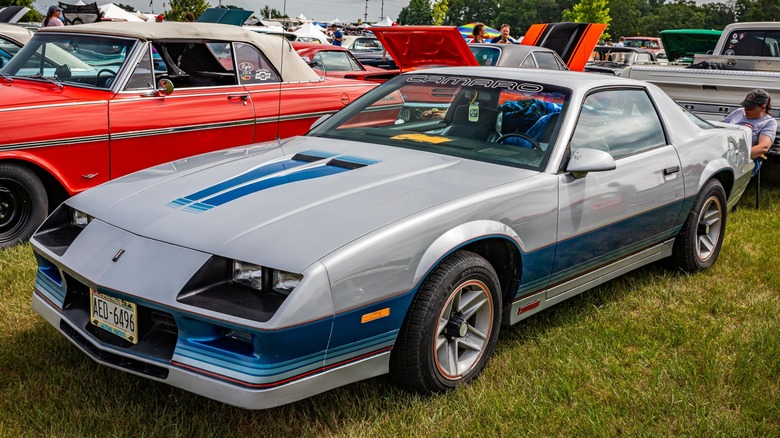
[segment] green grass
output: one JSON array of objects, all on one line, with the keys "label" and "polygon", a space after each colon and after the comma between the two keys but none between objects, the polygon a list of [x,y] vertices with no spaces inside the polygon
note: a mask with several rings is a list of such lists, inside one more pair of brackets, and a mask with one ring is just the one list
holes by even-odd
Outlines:
[{"label": "green grass", "polygon": [[241,410],[94,363],[32,311],[30,305],[35,265],[29,246],[0,250],[0,436],[295,436],[573,436],[780,436],[780,184],[765,177],[761,209],[754,209],[752,185],[735,213],[730,215],[725,243],[716,266],[705,272],[688,276],[656,266],[648,266],[569,300],[515,326],[502,328],[497,347],[483,375],[470,385],[441,396],[422,397],[399,390],[382,377],[361,382],[266,412]]}]

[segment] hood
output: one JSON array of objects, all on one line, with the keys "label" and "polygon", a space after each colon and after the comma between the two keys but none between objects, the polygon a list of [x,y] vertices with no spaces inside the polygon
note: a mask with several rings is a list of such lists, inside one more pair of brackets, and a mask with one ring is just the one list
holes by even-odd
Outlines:
[{"label": "hood", "polygon": [[0,78],[0,109],[22,109],[27,106],[51,105],[86,102],[105,102],[114,94],[110,91],[86,89],[66,84],[61,90],[56,84],[47,81],[16,78],[10,84],[5,78]]},{"label": "hood", "polygon": [[468,45],[459,32],[457,27],[437,26],[393,26],[391,27],[374,27],[370,28],[402,71],[408,71],[417,68],[439,66],[477,66],[478,64]]},{"label": "hood", "polygon": [[269,143],[211,153],[155,167],[109,182],[72,198],[68,204],[102,221],[137,235],[204,252],[295,272],[299,272],[334,250],[382,227],[440,204],[537,174],[532,171],[489,164],[417,151],[362,143],[312,137],[297,137],[283,143]]},{"label": "hood", "polygon": [[535,24],[530,27],[521,41],[521,45],[530,45],[544,47],[554,50],[564,61],[571,71],[582,71],[606,27],[606,24],[594,23],[550,23],[548,24]]},{"label": "hood", "polygon": [[691,29],[678,29],[676,30],[665,30],[660,32],[660,36],[668,61],[674,61],[683,58],[692,58],[697,54],[706,54],[714,50],[723,30]]}]

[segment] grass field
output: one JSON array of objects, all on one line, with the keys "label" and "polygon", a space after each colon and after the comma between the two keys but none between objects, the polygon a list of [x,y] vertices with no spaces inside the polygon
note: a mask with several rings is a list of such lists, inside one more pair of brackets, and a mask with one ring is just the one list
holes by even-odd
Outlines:
[{"label": "grass field", "polygon": [[30,305],[35,266],[29,245],[0,250],[0,436],[141,436],[158,437],[293,436],[550,436],[780,436],[780,193],[780,180],[765,179],[761,209],[755,210],[752,184],[737,211],[729,216],[726,240],[716,266],[705,272],[688,276],[656,266],[646,267],[569,300],[515,326],[502,328],[497,347],[483,375],[473,384],[442,396],[422,397],[396,389],[384,377],[360,382],[281,408],[254,412],[223,405],[183,391],[95,364],[33,312]]}]

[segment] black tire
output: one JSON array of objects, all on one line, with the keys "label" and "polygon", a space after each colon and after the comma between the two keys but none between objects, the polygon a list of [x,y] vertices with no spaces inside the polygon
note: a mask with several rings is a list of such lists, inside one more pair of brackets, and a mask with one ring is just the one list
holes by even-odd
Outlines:
[{"label": "black tire", "polygon": [[390,377],[398,385],[422,394],[428,394],[446,391],[471,381],[481,372],[489,358],[496,342],[501,322],[501,291],[497,275],[491,265],[479,255],[466,251],[457,251],[443,261],[428,277],[410,306],[392,352],[390,362]]},{"label": "black tire", "polygon": [[48,212],[48,201],[45,189],[40,179],[30,170],[21,166],[10,164],[0,164],[0,247],[8,247],[28,240],[36,229],[44,220]]},{"label": "black tire", "polygon": [[714,179],[707,182],[699,194],[693,208],[690,212],[682,229],[675,240],[671,262],[673,266],[688,272],[693,272],[708,268],[714,264],[721,249],[726,228],[727,214],[726,193],[721,183]]}]

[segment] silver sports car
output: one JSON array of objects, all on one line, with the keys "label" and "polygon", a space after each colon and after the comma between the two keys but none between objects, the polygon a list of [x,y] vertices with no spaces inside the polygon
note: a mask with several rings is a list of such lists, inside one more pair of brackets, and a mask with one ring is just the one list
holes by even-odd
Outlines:
[{"label": "silver sports car", "polygon": [[745,128],[711,125],[684,111],[656,87],[643,82],[582,73],[471,67],[419,71],[398,76],[317,125],[306,136],[215,152],[161,165],[104,184],[65,201],[46,221],[31,240],[39,264],[32,303],[36,311],[96,362],[245,408],[266,408],[298,400],[345,384],[387,373],[399,384],[422,393],[444,391],[476,378],[490,357],[502,323],[511,324],[628,271],[663,258],[687,272],[707,268],[716,261],[725,234],[727,213],[744,191],[750,174],[749,133]]}]

